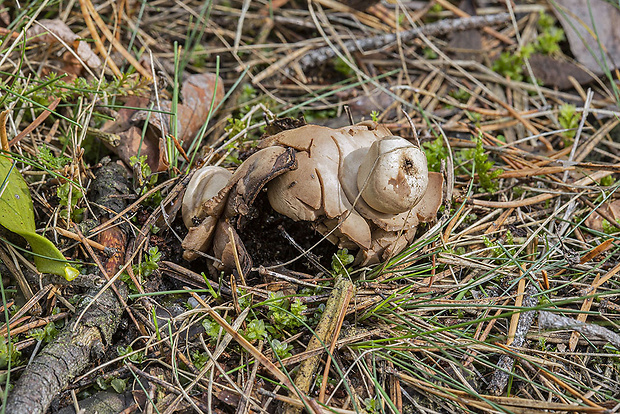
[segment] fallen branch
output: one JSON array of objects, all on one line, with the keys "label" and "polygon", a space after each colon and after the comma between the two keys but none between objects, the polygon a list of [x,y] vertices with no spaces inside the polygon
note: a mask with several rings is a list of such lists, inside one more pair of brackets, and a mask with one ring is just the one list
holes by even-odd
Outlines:
[{"label": "fallen branch", "polygon": [[[112,337],[118,327],[124,307],[121,303],[126,301],[128,291],[123,283],[115,287],[122,301],[111,288],[101,293],[101,282],[87,291],[73,317],[64,330],[56,339],[45,347],[38,357],[31,362],[19,379],[14,389],[9,395],[5,412],[16,414],[34,414],[45,413],[54,397],[61,391],[112,343]],[[110,169],[117,168],[116,164],[109,164],[98,171],[96,180],[104,180],[100,177],[107,177],[106,183],[98,183],[118,191],[122,188],[127,190],[127,183],[123,187],[121,174],[111,174],[115,177],[110,183]],[[110,192],[99,191],[95,201],[120,212],[126,203],[119,197],[112,198]],[[113,243],[118,252],[104,264],[109,271],[118,265],[117,255],[124,253],[117,250],[122,247],[123,252],[126,247]],[[107,238],[104,243],[113,241]]]},{"label": "fallen branch", "polygon": [[[350,298],[351,292],[355,289],[349,278],[340,276],[337,280],[329,298],[318,325],[315,330],[314,334],[310,340],[306,349],[307,352],[317,349],[322,349],[326,350],[329,339],[333,337],[338,324],[339,314]],[[291,390],[289,396],[296,397],[296,391],[304,394],[308,393],[313,382],[322,356],[322,352],[305,360],[300,364],[297,375],[295,379],[295,391]],[[301,413],[301,408],[293,405],[287,405],[284,412],[290,414],[296,414]],[[337,341],[337,338],[333,338],[332,344]]]},{"label": "fallen branch", "polygon": [[[506,21],[510,18],[509,13],[500,13],[500,14],[443,20],[423,26],[403,31],[397,34],[393,33],[371,37],[358,40],[350,40],[342,43],[348,52],[375,50],[390,45],[396,45],[398,37],[403,42],[409,41],[422,35],[427,36],[435,36],[453,32],[462,31],[482,27],[486,27]],[[302,71],[319,65],[335,57],[338,53],[332,48],[327,46],[311,51],[299,60]]]}]

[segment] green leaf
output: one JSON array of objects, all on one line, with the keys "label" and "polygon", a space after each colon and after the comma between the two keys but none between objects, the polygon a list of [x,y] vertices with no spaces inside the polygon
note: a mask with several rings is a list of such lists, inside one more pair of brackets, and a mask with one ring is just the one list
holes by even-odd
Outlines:
[{"label": "green leaf", "polygon": [[119,378],[114,378],[110,383],[110,384],[115,391],[119,394],[123,393],[125,391],[126,387],[126,380],[118,379]]},{"label": "green leaf", "polygon": [[32,248],[36,267],[41,273],[51,273],[63,276],[69,281],[74,279],[79,273],[76,269],[70,266],[64,256],[51,241],[36,233],[34,218],[33,205],[27,184],[17,169],[14,168],[15,162],[6,156],[0,154],[0,224],[10,231],[18,234],[26,239]]}]

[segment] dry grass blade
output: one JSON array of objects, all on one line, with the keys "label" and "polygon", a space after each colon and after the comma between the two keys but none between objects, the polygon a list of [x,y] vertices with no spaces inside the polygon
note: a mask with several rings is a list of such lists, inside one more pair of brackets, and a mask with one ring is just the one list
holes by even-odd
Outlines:
[{"label": "dry grass blade", "polygon": [[[104,34],[107,39],[122,56],[143,76],[147,79],[151,79],[151,74],[139,63],[113,35],[107,27],[92,4],[91,0],[81,0],[81,5],[83,1],[87,10],[99,28]],[[103,55],[106,56],[107,52]]]},{"label": "dry grass blade", "polygon": [[88,6],[89,0],[79,0],[80,5],[84,21],[87,26],[90,33],[95,43],[95,46],[100,55],[105,57],[104,61],[110,69],[114,74],[116,76],[120,78],[122,74],[120,70],[113,60],[110,57],[107,51],[104,46],[102,41],[96,29],[89,11],[89,7]]}]

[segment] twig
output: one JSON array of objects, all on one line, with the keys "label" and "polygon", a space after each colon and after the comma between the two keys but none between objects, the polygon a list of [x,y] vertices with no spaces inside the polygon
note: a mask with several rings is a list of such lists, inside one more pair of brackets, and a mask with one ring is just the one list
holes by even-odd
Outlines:
[{"label": "twig", "polygon": [[608,329],[598,325],[581,322],[572,318],[558,315],[547,311],[539,311],[539,328],[547,330],[565,330],[567,329],[576,331],[587,337],[595,337],[609,342],[617,348],[620,349],[620,335]]},{"label": "twig", "polygon": [[0,112],[0,148],[4,151],[9,151],[9,145],[8,138],[6,130],[6,123],[7,117],[10,111],[9,110],[5,110],[5,111]]},{"label": "twig", "polygon": [[[489,391],[494,395],[501,395],[506,386],[514,364],[514,358],[508,354],[503,354],[499,359],[497,366],[498,367],[494,373],[489,385]],[[535,317],[535,310],[531,310],[521,313],[511,346],[517,347],[521,347],[525,342],[527,334]],[[523,302],[523,308],[529,308],[534,307],[538,302],[538,298],[533,295],[536,293],[535,287],[531,286],[527,289]]]},{"label": "twig", "polygon": [[[115,249],[103,245],[91,239],[87,238],[84,240],[92,247],[103,252],[108,256],[115,253]],[[58,232],[61,235],[76,241],[81,242],[82,240],[79,235],[73,232],[64,229],[59,227],[54,227],[54,230]]]},{"label": "twig", "polygon": [[[443,20],[420,27],[400,32],[399,34],[389,34],[371,37],[359,40],[351,40],[344,42],[344,47],[350,52],[378,49],[390,45],[396,44],[398,36],[404,42],[417,38],[421,35],[430,36],[436,36],[451,32],[467,30],[482,27],[486,27],[495,24],[501,23],[509,19],[509,13],[502,13],[498,14],[485,16],[477,16],[466,18],[461,18],[450,20]],[[309,53],[302,58],[299,63],[302,69],[305,70],[319,65],[338,55],[331,47],[323,47]]]},{"label": "twig", "polygon": [[[329,350],[329,355],[333,355],[339,334],[342,327],[348,306],[352,298],[355,294],[355,289],[352,283],[349,282],[346,289],[343,293],[343,297],[339,303],[340,309]],[[325,403],[325,395],[331,362],[331,358],[327,358],[325,365],[318,401],[321,403]]]},{"label": "twig", "polygon": [[[595,298],[591,295],[595,294],[597,289],[605,283],[620,271],[620,263],[613,268],[603,277],[596,276],[592,284],[588,289],[587,295],[590,296],[586,298],[582,304],[581,308],[581,312],[577,317],[577,322],[585,323],[588,313]],[[575,350],[579,337],[578,331],[576,331],[571,334],[569,341],[569,349],[572,353]]]},{"label": "twig", "polygon": [[31,132],[43,122],[55,109],[62,99],[56,98],[40,115],[21,132],[7,144],[10,146],[13,145],[20,141],[24,137]]}]

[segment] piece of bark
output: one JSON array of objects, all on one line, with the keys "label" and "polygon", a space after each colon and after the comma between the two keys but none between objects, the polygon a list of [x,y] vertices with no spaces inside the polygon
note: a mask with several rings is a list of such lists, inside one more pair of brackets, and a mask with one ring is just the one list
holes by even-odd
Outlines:
[{"label": "piece of bark", "polygon": [[[150,134],[146,134],[143,138],[142,129],[142,125],[139,125],[131,118],[139,111],[134,108],[145,108],[149,106],[149,99],[141,97],[131,96],[125,100],[125,106],[119,109],[116,115],[116,119],[108,121],[101,127],[101,132],[108,134],[113,134],[119,138],[115,139],[105,139],[97,133],[92,134],[100,139],[106,147],[118,155],[120,159],[128,165],[131,165],[130,158],[139,154],[147,157],[147,163],[153,172],[157,172],[166,170],[168,166],[165,154],[165,143],[162,135]],[[158,113],[152,113],[150,117],[156,117]]]},{"label": "piece of bark", "polygon": [[40,42],[45,42],[51,44],[57,43],[61,40],[67,47],[73,47],[77,56],[84,61],[85,64],[94,69],[101,67],[101,60],[92,50],[87,42],[81,40],[80,36],[76,34],[62,21],[57,18],[52,20],[38,20],[26,33],[26,37],[29,41],[35,39]]},{"label": "piece of bark", "polygon": [[[77,318],[100,290],[91,288],[84,297],[74,317],[67,327],[54,341],[44,348],[37,358],[29,365],[21,376],[7,401],[6,412],[16,414],[32,414],[45,413],[53,398],[103,352],[105,348],[111,344],[112,336],[118,326],[123,309],[112,290],[108,289],[96,300],[84,314],[79,322]],[[128,291],[123,287],[119,287],[119,291],[126,297]]]},{"label": "piece of bark", "polygon": [[[9,395],[5,412],[16,414],[34,414],[45,413],[54,397],[67,386],[69,382],[100,357],[111,343],[112,337],[120,323],[123,307],[114,291],[109,288],[101,293],[102,283],[86,291],[78,307],[74,316],[60,335],[45,347],[41,352],[26,368],[17,382],[14,389]],[[99,169],[91,194],[95,205],[103,205],[115,211],[121,211],[125,206],[124,198],[118,196],[120,191],[128,191],[127,179],[116,164],[109,164]],[[125,303],[128,293],[124,283],[119,283],[116,289]],[[106,260],[104,267],[109,266]]]},{"label": "piece of bark", "polygon": [[[125,168],[118,164],[110,164],[98,171],[98,177],[91,187],[91,198],[99,201],[94,208],[101,222],[104,223],[115,214],[123,210],[126,206],[125,198],[117,196],[131,194]],[[114,253],[108,257],[104,265],[106,273],[110,276],[114,275],[124,262],[127,243],[127,238],[126,225],[122,224],[117,226],[112,226],[102,231],[98,236],[98,242],[107,247],[113,249]]]}]

